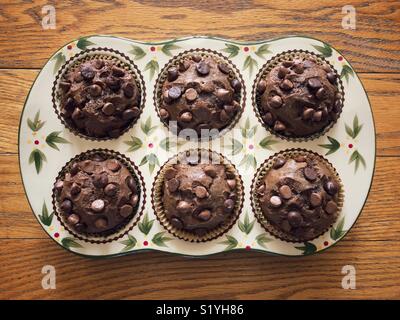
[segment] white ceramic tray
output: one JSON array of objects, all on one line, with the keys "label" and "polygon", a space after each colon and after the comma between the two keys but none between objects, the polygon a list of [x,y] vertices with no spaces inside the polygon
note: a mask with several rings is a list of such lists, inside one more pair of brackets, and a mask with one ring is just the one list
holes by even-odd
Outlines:
[{"label": "white ceramic tray", "polygon": [[[100,257],[120,255],[151,249],[192,256],[204,256],[230,250],[246,249],[290,256],[298,256],[315,253],[331,247],[351,229],[360,214],[366,200],[372,180],[375,162],[375,131],[373,118],[367,95],[357,75],[347,60],[336,50],[329,45],[315,39],[295,36],[264,41],[247,43],[207,37],[194,37],[154,43],[146,43],[109,36],[97,36],[76,39],[57,51],[47,62],[32,85],[21,116],[19,135],[19,159],[21,174],[27,197],[35,217],[51,238],[66,249],[85,256]],[[154,85],[159,72],[170,59],[181,52],[194,48],[203,48],[217,51],[229,58],[242,73],[246,89],[246,106],[240,120],[235,127],[233,140],[222,137],[213,141],[212,149],[222,153],[236,165],[245,184],[245,200],[242,212],[236,224],[225,234],[219,238],[205,243],[190,243],[173,237],[159,224],[151,207],[150,190],[159,167],[175,153],[197,146],[191,143],[168,143],[168,130],[159,120],[153,103]],[[131,232],[119,240],[103,244],[92,244],[76,239],[62,227],[52,212],[51,192],[55,178],[65,163],[77,154],[95,148],[107,148],[123,153],[139,166],[146,185],[146,207],[140,221]],[[281,241],[266,232],[254,217],[250,203],[250,186],[257,168],[270,155],[288,148],[302,148],[311,150],[325,156],[336,168],[344,184],[345,200],[340,216],[332,229],[313,241],[294,244]],[[101,142],[88,141],[71,134],[60,122],[52,107],[51,90],[56,74],[65,61],[82,50],[97,47],[112,48],[130,56],[144,77],[146,89],[146,99],[144,111],[132,129],[116,140]],[[341,76],[345,93],[345,104],[338,122],[323,136],[310,142],[287,142],[268,133],[257,119],[252,107],[252,93],[255,76],[265,62],[278,53],[294,49],[303,49],[322,55],[334,66]],[[208,148],[208,143],[200,146]]]}]

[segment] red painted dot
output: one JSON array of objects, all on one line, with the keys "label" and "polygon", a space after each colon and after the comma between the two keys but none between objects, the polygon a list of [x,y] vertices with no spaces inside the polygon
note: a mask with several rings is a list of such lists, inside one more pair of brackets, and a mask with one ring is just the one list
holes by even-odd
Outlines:
[{"label": "red painted dot", "polygon": [[353,148],[353,144],[350,143],[348,146],[350,149]]},{"label": "red painted dot", "polygon": [[254,147],[254,145],[250,144],[249,147],[249,148],[251,151]]},{"label": "red painted dot", "polygon": [[38,145],[39,143],[38,139],[37,141],[36,139],[34,142],[35,145]]},{"label": "red painted dot", "polygon": [[327,242],[326,240],[324,243],[324,246],[328,246],[329,244],[328,240]]},{"label": "red painted dot", "polygon": [[148,246],[148,241],[144,241],[143,244],[144,246]]},{"label": "red painted dot", "polygon": [[338,58],[339,61],[342,61],[343,59],[342,55],[341,57],[340,55]]},{"label": "red painted dot", "polygon": [[153,143],[149,143],[148,146],[149,148],[153,148],[154,144],[153,146]]},{"label": "red painted dot", "polygon": [[72,49],[72,45],[68,45],[67,48],[69,50],[71,50]]},{"label": "red painted dot", "polygon": [[246,250],[250,250],[251,248],[250,244],[249,246],[248,244],[245,248]]},{"label": "red painted dot", "polygon": [[59,233],[57,231],[54,235],[55,238],[58,238],[59,237]]},{"label": "red painted dot", "polygon": [[150,50],[153,52],[157,49],[153,46],[149,48],[151,49]]},{"label": "red painted dot", "polygon": [[248,52],[249,50],[249,48],[247,47],[245,47],[243,48],[245,52]]}]

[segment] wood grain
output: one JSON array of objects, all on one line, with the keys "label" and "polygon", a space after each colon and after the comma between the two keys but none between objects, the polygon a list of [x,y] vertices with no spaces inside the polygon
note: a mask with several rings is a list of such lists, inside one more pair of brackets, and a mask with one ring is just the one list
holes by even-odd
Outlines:
[{"label": "wood grain", "polygon": [[[168,1],[142,0],[129,2],[120,0],[106,1],[77,0],[73,1],[21,1],[2,0],[0,9],[0,165],[0,299],[112,298],[129,299],[210,299],[214,298],[237,299],[305,298],[354,299],[367,298],[400,299],[400,281],[398,274],[400,267],[400,204],[394,196],[400,193],[400,109],[398,105],[400,93],[400,1],[322,0],[317,2],[299,1],[255,1],[227,0],[192,1],[184,0]],[[94,260],[79,257],[65,251],[50,240],[32,215],[21,184],[17,155],[17,138],[20,114],[27,94],[38,72],[52,53],[66,42],[78,37],[91,34],[110,34],[146,41],[163,40],[183,36],[206,34],[246,41],[266,39],[291,34],[309,35],[326,41],[344,53],[360,76],[371,101],[377,133],[377,158],[375,175],[369,198],[357,223],[343,241],[324,253],[309,257],[287,258],[246,251],[221,254],[204,259],[190,259],[169,254],[149,252],[114,259]],[[42,18],[41,9],[44,4],[53,4],[57,11],[57,30],[42,30],[40,23]],[[48,264],[55,266],[57,273],[57,290],[43,290],[41,286],[41,267]],[[357,30],[341,29],[342,5],[352,4],[357,9]],[[357,273],[357,290],[345,290],[341,289],[342,267],[349,264],[355,266]]]}]

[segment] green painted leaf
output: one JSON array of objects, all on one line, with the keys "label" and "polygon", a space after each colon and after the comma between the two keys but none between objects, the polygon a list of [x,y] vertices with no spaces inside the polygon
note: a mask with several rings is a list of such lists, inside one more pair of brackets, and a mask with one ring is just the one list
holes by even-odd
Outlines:
[{"label": "green painted leaf", "polygon": [[161,50],[164,54],[168,56],[172,56],[171,50],[174,50],[179,49],[181,48],[177,45],[173,43],[168,43],[164,45],[163,45],[161,49]]},{"label": "green painted leaf", "polygon": [[83,37],[79,39],[77,43],[77,47],[82,50],[86,50],[89,46],[95,45],[96,44],[92,42],[87,39],[87,37]]},{"label": "green painted leaf", "polygon": [[260,141],[259,145],[263,148],[268,150],[272,150],[271,146],[274,144],[278,143],[278,141],[273,139],[273,137],[271,136],[267,136]]},{"label": "green painted leaf", "polygon": [[49,215],[47,207],[45,203],[44,201],[42,208],[42,214],[39,214],[39,218],[43,225],[50,226],[52,222],[54,214],[54,212],[53,212]]},{"label": "green painted leaf", "polygon": [[257,128],[257,125],[251,127],[250,123],[250,119],[248,118],[247,117],[245,124],[245,126],[241,128],[241,133],[244,138],[249,138],[253,137],[256,132]]},{"label": "green painted leaf", "polygon": [[258,64],[256,60],[249,55],[248,55],[245,60],[244,62],[243,69],[244,70],[248,69],[249,71],[249,75],[252,75],[253,71],[258,67]]},{"label": "green painted leaf", "polygon": [[324,155],[329,155],[335,152],[340,148],[340,144],[337,140],[332,137],[329,136],[327,137],[330,143],[328,144],[320,144],[319,146],[323,148],[328,149],[327,153]]},{"label": "green painted leaf", "polygon": [[313,46],[316,50],[320,52],[325,58],[331,57],[332,55],[332,48],[326,44],[323,45],[325,46],[313,45]]},{"label": "green painted leaf", "polygon": [[228,58],[232,58],[238,55],[240,48],[238,46],[231,44],[229,44],[225,43],[225,48],[220,50],[229,54]]},{"label": "green painted leaf", "polygon": [[149,170],[150,174],[152,174],[156,166],[159,166],[159,161],[157,156],[153,153],[152,153],[148,155]]},{"label": "green painted leaf", "polygon": [[346,132],[351,138],[355,139],[361,131],[363,124],[359,124],[359,120],[357,115],[355,115],[353,119],[352,127],[348,126],[350,125],[345,124],[345,128]]},{"label": "green painted leaf", "polygon": [[351,68],[350,66],[346,65],[344,65],[341,72],[340,77],[341,79],[345,78],[347,83],[349,80],[349,76],[354,76],[354,72]]},{"label": "green painted leaf", "polygon": [[364,168],[366,168],[366,164],[365,160],[362,155],[357,151],[359,150],[355,150],[350,157],[349,163],[355,162],[355,171],[356,173],[359,167],[360,163],[362,164]]},{"label": "green painted leaf", "polygon": [[55,55],[52,59],[53,60],[55,60],[54,68],[53,69],[53,73],[56,74],[59,68],[66,62],[66,58],[62,51],[61,51]]},{"label": "green painted leaf", "polygon": [[180,140],[175,138],[171,139],[169,137],[165,137],[167,138],[162,139],[159,144],[161,148],[165,150],[166,151],[170,151],[171,148],[178,146],[178,147],[183,145],[187,142],[184,140]]},{"label": "green painted leaf", "polygon": [[256,169],[257,165],[257,161],[255,157],[251,154],[246,154],[248,155],[244,155],[244,156],[241,161],[240,160],[239,166],[243,166],[244,165],[246,170],[251,167],[254,169]]},{"label": "green painted leaf", "polygon": [[145,122],[141,122],[141,130],[147,135],[149,135],[154,132],[154,131],[157,127],[157,125],[153,126],[152,125],[152,120],[150,115]]},{"label": "green painted leaf", "polygon": [[149,221],[148,215],[146,212],[145,214],[142,221],[138,223],[138,227],[141,232],[146,235],[148,235],[152,227],[155,220],[154,219],[150,220]]},{"label": "green painted leaf", "polygon": [[129,149],[128,147],[127,152],[132,152],[137,150],[141,148],[143,144],[140,138],[135,137],[131,136],[131,140],[129,141],[125,141],[123,142],[129,146]]},{"label": "green painted leaf", "polygon": [[35,115],[33,122],[32,120],[28,118],[27,120],[27,124],[30,129],[35,132],[39,131],[43,126],[45,123],[45,121],[42,121],[39,119],[40,115],[40,109]]},{"label": "green painted leaf", "polygon": [[238,243],[238,242],[235,237],[234,237],[230,235],[225,235],[226,238],[227,239],[219,243],[227,246],[226,247],[224,250],[225,251],[231,250],[237,247]]},{"label": "green painted leaf", "polygon": [[239,141],[233,138],[232,137],[231,144],[231,145],[226,146],[231,149],[231,153],[232,155],[236,155],[240,153],[243,148],[243,144]]},{"label": "green painted leaf", "polygon": [[260,46],[255,53],[258,56],[263,59],[266,58],[263,56],[267,54],[272,52],[269,50],[269,46],[271,45],[268,44],[264,44]]},{"label": "green painted leaf", "polygon": [[335,229],[333,226],[330,232],[330,235],[333,240],[337,240],[339,239],[346,234],[347,230],[343,230],[345,218],[343,217],[339,222]]},{"label": "green painted leaf", "polygon": [[148,155],[144,156],[139,164],[139,166],[141,166],[147,163],[148,163]]},{"label": "green painted leaf", "polygon": [[39,174],[42,168],[43,162],[43,161],[47,161],[46,157],[44,153],[38,149],[34,149],[31,153],[29,159],[29,164],[35,163],[35,166],[37,174]]},{"label": "green painted leaf", "polygon": [[173,240],[172,238],[164,236],[165,232],[166,231],[162,231],[162,232],[157,233],[153,236],[152,241],[155,245],[164,247],[168,247],[168,246],[165,242]]},{"label": "green painted leaf", "polygon": [[128,235],[128,239],[119,242],[124,245],[124,247],[121,251],[121,252],[125,252],[130,250],[134,248],[136,246],[137,242],[136,238],[133,236],[129,234]]},{"label": "green painted leaf", "polygon": [[55,149],[59,151],[59,149],[57,145],[57,143],[66,144],[70,143],[64,138],[58,136],[63,132],[61,131],[54,131],[56,132],[51,132],[46,138],[46,142],[50,147]]},{"label": "green painted leaf", "polygon": [[303,251],[303,255],[308,255],[316,252],[317,251],[317,247],[312,243],[308,242],[306,242],[305,241],[304,246],[294,247],[297,249]]},{"label": "green painted leaf", "polygon": [[159,65],[157,61],[155,60],[150,60],[146,65],[144,69],[144,71],[149,71],[150,79],[152,79],[154,77],[155,73],[159,71]]},{"label": "green painted leaf", "polygon": [[243,222],[239,220],[238,224],[239,230],[248,235],[252,230],[254,226],[255,220],[254,218],[250,223],[250,221],[249,216],[247,212],[246,213]]},{"label": "green painted leaf", "polygon": [[256,238],[256,240],[258,244],[259,245],[264,248],[267,248],[266,243],[270,242],[272,241],[271,237],[270,239],[266,233],[264,233],[259,235]]},{"label": "green painted leaf", "polygon": [[74,238],[70,237],[66,237],[61,240],[61,243],[65,248],[69,249],[73,247],[78,248],[82,247],[82,245],[77,242],[76,241]]},{"label": "green painted leaf", "polygon": [[146,56],[146,53],[140,46],[132,45],[132,49],[128,52],[131,53],[133,55],[135,60],[139,60]]}]

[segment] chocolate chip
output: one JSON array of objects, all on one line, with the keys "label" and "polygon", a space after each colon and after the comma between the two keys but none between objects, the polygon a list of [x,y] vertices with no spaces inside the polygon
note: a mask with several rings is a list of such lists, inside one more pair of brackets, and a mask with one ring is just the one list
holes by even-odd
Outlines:
[{"label": "chocolate chip", "polygon": [[76,214],[71,214],[67,219],[68,223],[69,223],[73,225],[77,225],[75,224],[79,223],[80,220],[80,216]]},{"label": "chocolate chip", "polygon": [[324,185],[324,189],[325,189],[327,193],[333,196],[334,195],[338,192],[338,186],[335,182],[331,181],[327,181]]},{"label": "chocolate chip", "polygon": [[338,207],[336,203],[335,202],[331,200],[332,201],[330,201],[326,204],[325,211],[329,214],[333,214],[337,211]]},{"label": "chocolate chip", "polygon": [[126,178],[126,183],[127,185],[133,193],[137,193],[138,192],[137,187],[137,185],[135,179],[131,176],[130,176]]},{"label": "chocolate chip", "polygon": [[278,70],[278,77],[282,79],[286,77],[285,76],[289,73],[289,70],[288,69],[284,67],[280,67]]},{"label": "chocolate chip", "polygon": [[94,162],[88,159],[86,160],[84,160],[81,164],[81,169],[85,172],[90,174],[94,172],[95,166]]},{"label": "chocolate chip", "polygon": [[167,181],[167,187],[168,191],[172,193],[178,190],[180,183],[178,179],[174,178],[173,178]]},{"label": "chocolate chip", "polygon": [[200,198],[201,199],[205,198],[209,196],[208,192],[206,188],[202,186],[197,186],[194,190],[196,197]]},{"label": "chocolate chip", "polygon": [[231,190],[235,189],[236,187],[236,180],[234,179],[228,179],[227,182],[228,185]]},{"label": "chocolate chip", "polygon": [[224,110],[223,109],[220,113],[219,120],[224,123],[230,120],[230,117],[228,113]]},{"label": "chocolate chip", "polygon": [[93,79],[95,76],[95,72],[92,68],[91,66],[86,66],[81,69],[81,75],[83,78],[84,79],[88,81]]},{"label": "chocolate chip", "polygon": [[322,67],[325,72],[328,73],[332,72],[332,70],[328,64],[324,64]]},{"label": "chocolate chip", "polygon": [[272,114],[269,112],[267,112],[262,118],[264,122],[270,126],[272,126],[274,122],[274,120]]},{"label": "chocolate chip", "polygon": [[310,120],[313,116],[315,111],[313,111],[315,110],[311,108],[307,108],[307,109],[303,111],[303,116],[302,116],[304,120]]},{"label": "chocolate chip", "polygon": [[172,226],[178,229],[182,229],[183,228],[183,224],[181,220],[179,218],[175,217],[174,216],[171,220],[171,222]]},{"label": "chocolate chip", "polygon": [[185,72],[190,66],[190,65],[189,61],[185,60],[179,62],[179,66],[178,67],[180,72]]},{"label": "chocolate chip", "polygon": [[305,156],[301,155],[296,156],[294,159],[296,162],[305,162],[306,160]]},{"label": "chocolate chip", "polygon": [[284,61],[283,60],[282,65],[288,68],[292,66],[293,65],[293,61],[287,60],[288,61]]},{"label": "chocolate chip", "polygon": [[161,119],[165,120],[169,118],[169,113],[165,108],[164,110],[163,108],[159,110],[159,114],[161,118]]},{"label": "chocolate chip", "polygon": [[275,131],[280,132],[286,130],[286,126],[281,122],[277,120],[275,123],[274,128]]},{"label": "chocolate chip", "polygon": [[273,207],[277,207],[281,206],[282,202],[280,197],[278,196],[272,196],[270,199],[270,203]]},{"label": "chocolate chip", "polygon": [[113,196],[117,193],[117,186],[114,184],[111,183],[107,185],[106,186],[104,189],[104,193],[108,196],[112,197]]},{"label": "chocolate chip", "polygon": [[137,204],[139,200],[139,196],[137,195],[132,195],[130,199],[130,202],[133,207],[135,207]]},{"label": "chocolate chip", "polygon": [[283,102],[281,97],[277,95],[274,96],[269,99],[269,105],[274,108],[279,108],[281,107]]},{"label": "chocolate chip", "polygon": [[273,167],[274,169],[278,169],[282,167],[286,162],[287,161],[283,158],[277,158],[274,163]]},{"label": "chocolate chip", "polygon": [[134,108],[138,110],[131,109],[128,109],[124,111],[123,111],[122,115],[122,119],[128,121],[126,120],[130,120],[136,118],[138,114],[139,109],[137,108]]},{"label": "chocolate chip", "polygon": [[182,113],[179,118],[180,121],[184,122],[188,123],[186,122],[191,122],[193,118],[192,113],[187,111],[187,112]]},{"label": "chocolate chip", "polygon": [[279,188],[279,192],[282,198],[288,200],[286,199],[290,199],[292,196],[292,192],[289,186],[287,185],[283,185]]},{"label": "chocolate chip", "polygon": [[229,116],[229,113],[232,117],[236,112],[237,110],[237,106],[229,104],[227,104],[223,106],[223,108]]},{"label": "chocolate chip", "polygon": [[62,81],[59,84],[59,86],[64,93],[68,92],[71,86],[71,83],[70,82]]},{"label": "chocolate chip", "polygon": [[293,70],[296,72],[294,73],[301,74],[304,72],[304,67],[302,63],[296,63],[295,65],[294,63]]},{"label": "chocolate chip", "polygon": [[229,66],[225,63],[219,63],[218,66],[219,69],[222,73],[229,74],[230,70]]},{"label": "chocolate chip", "polygon": [[102,92],[102,88],[98,85],[96,84],[94,84],[90,86],[89,89],[90,94],[94,97],[96,97],[100,96]]},{"label": "chocolate chip", "polygon": [[235,92],[236,93],[240,93],[242,86],[241,81],[238,80],[238,79],[235,79],[231,80],[231,85]]},{"label": "chocolate chip", "polygon": [[136,88],[133,83],[129,82],[123,85],[122,89],[124,93],[125,97],[130,98],[132,98],[134,96]]},{"label": "chocolate chip", "polygon": [[210,71],[210,69],[208,65],[205,61],[201,61],[196,65],[196,69],[199,74],[199,75],[204,76],[208,75]]},{"label": "chocolate chip", "polygon": [[231,199],[228,199],[224,201],[224,208],[226,212],[232,212],[235,206],[235,202]]},{"label": "chocolate chip", "polygon": [[114,91],[118,91],[119,90],[121,86],[120,84],[120,80],[113,77],[107,77],[105,81],[106,85],[112,90]]},{"label": "chocolate chip", "polygon": [[112,75],[118,77],[123,77],[125,74],[125,70],[117,67],[115,66],[113,66],[112,69]]},{"label": "chocolate chip", "polygon": [[204,210],[200,212],[197,216],[200,220],[204,221],[208,221],[211,217],[211,211],[209,210]]},{"label": "chocolate chip", "polygon": [[61,204],[60,207],[61,211],[66,214],[70,214],[72,210],[72,206],[73,206],[71,201],[69,199],[65,199]]},{"label": "chocolate chip", "polygon": [[303,63],[304,68],[311,68],[314,64],[315,63],[309,60],[305,60]]},{"label": "chocolate chip", "polygon": [[311,192],[310,198],[310,202],[313,207],[317,207],[321,205],[322,201],[322,198],[320,194],[315,192],[313,192],[312,194]]},{"label": "chocolate chip", "polygon": [[314,89],[319,89],[322,85],[319,79],[315,78],[310,78],[309,80],[308,78],[307,84],[311,89],[316,90]]},{"label": "chocolate chip", "polygon": [[107,115],[109,116],[113,114],[116,110],[115,106],[110,102],[106,102],[102,108],[102,112]]},{"label": "chocolate chip", "polygon": [[81,191],[81,189],[79,185],[75,183],[73,183],[71,187],[71,195],[75,196],[79,194]]},{"label": "chocolate chip", "polygon": [[80,169],[78,163],[74,162],[76,163],[73,163],[70,169],[70,172],[72,176],[76,175],[79,171]]},{"label": "chocolate chip", "polygon": [[215,178],[217,176],[217,172],[214,166],[210,165],[209,165],[204,168],[204,170],[205,174],[212,178]]},{"label": "chocolate chip", "polygon": [[105,229],[107,227],[108,223],[106,219],[104,218],[100,218],[96,220],[94,224],[96,228],[101,229]]},{"label": "chocolate chip", "polygon": [[202,60],[202,56],[197,54],[196,54],[192,56],[192,60],[196,62],[200,62]]},{"label": "chocolate chip", "polygon": [[118,171],[121,167],[121,166],[118,160],[114,159],[111,159],[107,161],[106,165],[108,169],[114,172]]},{"label": "chocolate chip", "polygon": [[94,65],[96,69],[100,69],[104,67],[105,64],[103,60],[98,59],[94,61],[93,65]]},{"label": "chocolate chip", "polygon": [[286,79],[281,82],[280,87],[283,90],[288,91],[292,89],[293,89],[294,85],[293,84],[290,80]]},{"label": "chocolate chip", "polygon": [[185,96],[186,100],[188,100],[190,102],[195,101],[197,99],[198,95],[197,91],[195,89],[191,88],[190,88],[185,91]]},{"label": "chocolate chip", "polygon": [[180,98],[180,97],[182,93],[180,88],[176,86],[172,87],[168,90],[168,97],[173,100],[175,100],[179,98]]},{"label": "chocolate chip", "polygon": [[262,195],[264,194],[265,190],[266,189],[265,184],[260,185],[257,189],[257,194]]},{"label": "chocolate chip", "polygon": [[97,174],[93,176],[92,181],[93,181],[93,185],[98,188],[104,188],[108,183],[108,178],[107,174],[103,173],[99,174]]},{"label": "chocolate chip", "polygon": [[187,213],[191,212],[191,206],[189,202],[185,201],[179,201],[179,202],[176,208],[179,212],[183,213]]},{"label": "chocolate chip", "polygon": [[75,108],[74,112],[73,112],[71,117],[72,117],[73,120],[78,121],[84,117],[83,113],[79,108]]},{"label": "chocolate chip", "polygon": [[131,206],[132,205],[126,204],[124,205],[120,208],[119,213],[122,217],[127,217],[131,215],[133,211],[133,207]]},{"label": "chocolate chip", "polygon": [[175,177],[177,173],[177,170],[173,168],[169,168],[165,170],[164,177],[167,179],[171,179]]},{"label": "chocolate chip", "polygon": [[103,211],[103,210],[105,206],[105,204],[103,200],[101,199],[96,199],[98,200],[94,200],[91,204],[91,209],[95,212],[99,212]]},{"label": "chocolate chip", "polygon": [[293,227],[298,227],[302,224],[303,220],[303,218],[301,214],[297,211],[290,211],[287,216],[289,224]]},{"label": "chocolate chip", "polygon": [[336,80],[336,74],[332,72],[331,72],[327,74],[327,79],[328,79],[330,83],[335,84]]},{"label": "chocolate chip", "polygon": [[265,91],[267,86],[267,82],[265,80],[261,79],[257,85],[257,90],[259,94],[263,94]]},{"label": "chocolate chip", "polygon": [[317,172],[314,168],[310,167],[306,167],[305,169],[304,167],[304,175],[307,180],[312,181],[316,180],[317,176],[318,176]]},{"label": "chocolate chip", "polygon": [[215,90],[215,86],[213,82],[211,81],[209,81],[201,85],[201,91],[207,93],[211,93]]},{"label": "chocolate chip", "polygon": [[75,230],[79,232],[83,232],[87,229],[87,225],[84,223],[79,223],[74,226]]},{"label": "chocolate chip", "polygon": [[322,111],[318,111],[314,113],[312,119],[314,122],[318,122],[322,120]]},{"label": "chocolate chip", "polygon": [[70,114],[74,111],[76,104],[75,100],[73,98],[69,97],[66,101],[65,105],[64,106],[65,111],[69,114]]},{"label": "chocolate chip", "polygon": [[232,101],[232,96],[230,91],[222,88],[218,89],[217,89],[216,93],[215,93],[217,97],[220,101],[224,103],[228,103]]},{"label": "chocolate chip", "polygon": [[172,67],[168,69],[167,75],[168,81],[172,82],[176,80],[178,78],[179,72],[178,74],[178,69],[176,67]]},{"label": "chocolate chip", "polygon": [[58,180],[55,184],[54,187],[58,194],[62,191],[64,184],[62,180]]},{"label": "chocolate chip", "polygon": [[319,88],[315,95],[316,95],[317,98],[321,100],[324,99],[324,98],[326,94],[326,89],[324,87],[320,87],[322,88]]}]

